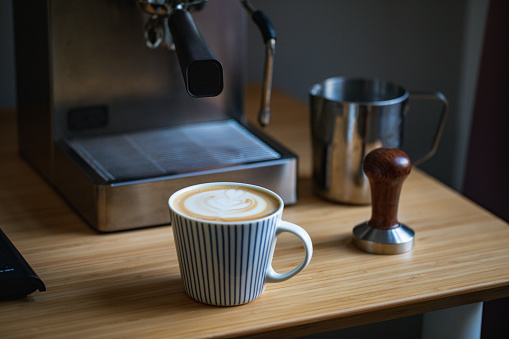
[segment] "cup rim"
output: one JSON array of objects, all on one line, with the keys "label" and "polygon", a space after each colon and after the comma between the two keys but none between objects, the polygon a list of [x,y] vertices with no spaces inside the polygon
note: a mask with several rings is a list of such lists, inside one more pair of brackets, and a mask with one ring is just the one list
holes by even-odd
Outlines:
[{"label": "cup rim", "polygon": [[[168,206],[171,211],[179,216],[193,221],[210,224],[217,225],[237,225],[248,224],[265,220],[271,218],[275,215],[281,213],[284,207],[284,202],[280,196],[274,192],[266,188],[259,186],[251,184],[235,182],[209,182],[205,183],[201,183],[185,187],[175,192],[169,197],[168,202]],[[208,220],[192,217],[188,215],[181,213],[172,207],[172,203],[178,195],[190,190],[200,187],[213,186],[236,186],[245,187],[261,191],[270,195],[276,199],[279,203],[278,209],[265,217],[241,221],[224,221]]]},{"label": "cup rim", "polygon": [[[406,88],[399,84],[392,81],[378,78],[361,77],[339,76],[335,76],[323,80],[311,86],[308,92],[310,96],[323,98],[325,100],[330,102],[334,102],[350,104],[354,104],[370,106],[387,106],[400,103],[406,100],[409,96],[409,92]],[[382,83],[389,84],[398,88],[401,89],[403,94],[397,97],[385,100],[368,101],[356,100],[336,100],[319,93],[326,85],[336,81],[346,82],[359,81],[375,83]]]}]

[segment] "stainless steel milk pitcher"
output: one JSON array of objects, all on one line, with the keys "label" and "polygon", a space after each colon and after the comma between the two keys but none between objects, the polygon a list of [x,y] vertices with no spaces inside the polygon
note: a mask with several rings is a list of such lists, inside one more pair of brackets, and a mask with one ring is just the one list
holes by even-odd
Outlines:
[{"label": "stainless steel milk pitcher", "polygon": [[338,77],[333,77],[314,85],[310,90],[310,102],[313,160],[313,177],[315,192],[328,199],[339,202],[355,204],[367,204],[371,201],[369,182],[362,169],[362,163],[366,154],[379,147],[401,148],[405,117],[407,113],[409,98],[436,100],[441,102],[440,120],[431,144],[425,155],[411,162],[415,165],[420,164],[431,157],[435,152],[444,126],[449,104],[444,95],[438,92],[410,92],[401,86],[385,80]]}]

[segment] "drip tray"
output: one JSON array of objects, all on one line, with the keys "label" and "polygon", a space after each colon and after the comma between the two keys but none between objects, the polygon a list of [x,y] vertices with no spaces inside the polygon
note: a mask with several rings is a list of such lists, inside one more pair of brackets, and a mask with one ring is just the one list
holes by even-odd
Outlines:
[{"label": "drip tray", "polygon": [[247,127],[234,120],[217,121],[119,134],[88,137],[76,137],[55,148],[55,186],[93,227],[102,232],[109,232],[170,223],[167,202],[170,195],[177,190],[197,183],[226,181],[243,182],[265,187],[281,196],[285,204],[294,204],[297,199],[297,156],[256,129]]},{"label": "drip tray", "polygon": [[207,170],[229,166],[282,158],[280,154],[262,141],[235,120],[218,121],[121,134],[78,138],[71,140],[67,140],[67,144],[91,167],[107,182],[114,182],[134,180],[159,176]]}]

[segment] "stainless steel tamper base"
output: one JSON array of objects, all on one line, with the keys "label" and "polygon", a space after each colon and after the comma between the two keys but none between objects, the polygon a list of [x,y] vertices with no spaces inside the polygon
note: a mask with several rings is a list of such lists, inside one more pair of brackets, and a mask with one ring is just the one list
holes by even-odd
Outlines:
[{"label": "stainless steel tamper base", "polygon": [[371,227],[367,221],[354,227],[352,241],[355,246],[364,251],[376,254],[398,254],[406,252],[413,248],[415,234],[412,229],[402,224],[395,228],[385,230]]}]

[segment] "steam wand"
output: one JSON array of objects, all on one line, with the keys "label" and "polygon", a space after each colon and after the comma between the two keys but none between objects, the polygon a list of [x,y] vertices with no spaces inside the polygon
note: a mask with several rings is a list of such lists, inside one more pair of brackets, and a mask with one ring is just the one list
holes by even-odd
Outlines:
[{"label": "steam wand", "polygon": [[271,23],[266,15],[262,11],[255,9],[249,0],[240,0],[245,8],[250,13],[251,17],[260,30],[266,47],[266,51],[264,71],[263,87],[262,91],[261,104],[258,120],[261,126],[266,127],[270,122],[271,115],[270,106],[272,87],[273,70],[276,39],[275,31]]}]

